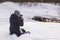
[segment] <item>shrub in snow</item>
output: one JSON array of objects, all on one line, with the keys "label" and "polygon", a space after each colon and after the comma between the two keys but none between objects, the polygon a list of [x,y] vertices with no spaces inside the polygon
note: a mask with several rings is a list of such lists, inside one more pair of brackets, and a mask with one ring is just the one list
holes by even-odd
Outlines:
[{"label": "shrub in snow", "polygon": [[60,20],[59,20],[55,18],[47,18],[39,16],[35,16],[31,19],[42,22],[49,22],[60,23]]}]

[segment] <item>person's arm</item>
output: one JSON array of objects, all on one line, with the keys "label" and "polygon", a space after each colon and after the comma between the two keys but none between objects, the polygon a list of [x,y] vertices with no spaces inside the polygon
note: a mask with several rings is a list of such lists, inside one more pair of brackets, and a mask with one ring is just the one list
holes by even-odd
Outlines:
[{"label": "person's arm", "polygon": [[18,22],[20,26],[23,26],[24,24],[23,19],[19,18]]}]

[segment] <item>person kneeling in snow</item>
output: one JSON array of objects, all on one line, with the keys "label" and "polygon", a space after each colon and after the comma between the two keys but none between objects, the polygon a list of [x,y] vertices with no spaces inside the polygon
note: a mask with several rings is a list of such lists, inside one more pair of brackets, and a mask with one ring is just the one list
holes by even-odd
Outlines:
[{"label": "person kneeling in snow", "polygon": [[[10,29],[10,35],[14,34],[18,35],[16,36],[18,37],[24,33],[27,33],[26,32],[23,28],[20,30],[20,26],[23,26],[24,22],[23,24],[23,18],[21,18],[22,16],[18,10],[15,10],[14,14],[11,15],[10,20],[10,26],[9,31]],[[23,33],[21,33],[21,31],[22,29]]]}]

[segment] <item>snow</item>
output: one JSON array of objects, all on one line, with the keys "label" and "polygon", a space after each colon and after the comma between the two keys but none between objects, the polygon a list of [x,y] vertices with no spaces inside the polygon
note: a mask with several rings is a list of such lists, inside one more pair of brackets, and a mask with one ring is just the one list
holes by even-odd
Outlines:
[{"label": "snow", "polygon": [[[41,4],[35,7],[36,6],[33,6],[29,8],[30,7],[24,7],[26,6],[22,7],[22,11],[25,11],[26,13],[26,11],[30,13],[31,12],[32,13],[36,13],[33,15],[37,15],[42,16],[47,15],[54,16],[58,16],[57,12],[58,6],[50,4],[42,3]],[[33,10],[32,11],[32,9],[33,9]],[[39,14],[40,14],[41,15],[39,15]],[[48,16],[48,17],[49,17],[50,16]]]},{"label": "snow", "polygon": [[10,36],[9,33],[9,24],[4,25],[0,27],[0,40],[60,40],[60,24],[58,23],[49,23],[37,22],[25,22],[24,25],[24,29],[30,31],[32,33],[30,34],[26,34],[19,36],[21,37],[16,37],[16,35],[14,35]]},{"label": "snow", "polygon": [[[37,6],[34,6],[34,5],[30,7],[26,6],[22,5],[24,6],[19,5],[19,3],[7,2],[3,2],[5,3],[0,3],[0,40],[60,40],[60,23],[54,23],[42,22],[38,22],[28,18],[32,18],[32,17],[37,15],[37,16],[50,17],[48,18],[57,17],[58,18],[59,17],[58,10],[59,6],[47,3],[42,3],[40,4],[39,2]],[[26,30],[31,32],[31,34],[26,34],[19,36],[21,37],[16,37],[15,33],[14,35],[9,35],[9,25],[10,27],[9,22],[9,18],[12,13],[14,13],[15,10],[19,10],[21,13],[22,15],[23,13],[24,19],[24,24],[23,28]]]}]

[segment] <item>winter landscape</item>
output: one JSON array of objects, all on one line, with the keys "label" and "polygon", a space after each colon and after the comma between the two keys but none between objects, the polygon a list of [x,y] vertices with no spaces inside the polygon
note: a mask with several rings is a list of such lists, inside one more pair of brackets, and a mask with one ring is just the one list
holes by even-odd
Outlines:
[{"label": "winter landscape", "polygon": [[[19,3],[9,2],[2,2],[4,3],[0,3],[0,40],[60,40],[60,23],[44,22],[39,22],[31,19],[29,18],[33,18],[31,17],[38,15],[36,16],[41,16],[50,18],[55,17],[58,19],[60,19],[60,6],[59,5],[55,5],[50,3],[36,3],[38,4],[32,3],[33,4],[29,3],[28,4],[26,3],[22,3],[24,4]],[[29,31],[32,33],[30,34],[26,34],[19,36],[21,37],[16,37],[16,35],[11,35],[13,36],[9,35],[9,25],[10,27],[9,22],[9,17],[10,17],[12,13],[14,13],[15,10],[19,10],[22,15],[23,13],[24,19],[24,26],[23,26],[25,30]],[[50,17],[51,15],[53,17]],[[48,16],[49,14],[50,16]]]}]

